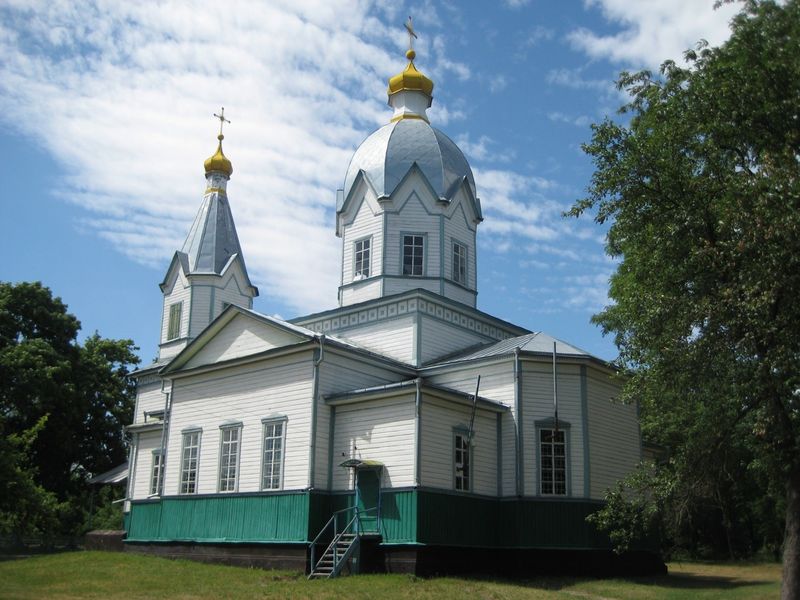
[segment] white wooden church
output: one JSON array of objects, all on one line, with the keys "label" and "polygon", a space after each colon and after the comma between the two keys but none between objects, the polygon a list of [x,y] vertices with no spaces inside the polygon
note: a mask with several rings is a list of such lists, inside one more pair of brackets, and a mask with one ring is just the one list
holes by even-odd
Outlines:
[{"label": "white wooden church", "polygon": [[342,239],[341,274],[337,308],[285,321],[251,310],[258,291],[249,278],[226,189],[233,167],[223,153],[221,130],[217,152],[205,162],[206,188],[200,209],[182,248],[176,252],[160,286],[164,299],[158,360],[135,373],[138,387],[134,421],[127,429],[131,439],[126,516],[126,549],[210,560],[299,568],[325,577],[345,569],[433,572],[482,569],[514,572],[542,568],[578,569],[592,563],[602,570],[621,562],[609,552],[608,540],[584,521],[600,505],[604,491],[636,466],[642,458],[636,407],[613,402],[619,391],[612,366],[571,345],[491,316],[477,309],[477,231],[483,217],[471,168],[457,145],[428,121],[434,83],[414,66],[415,51],[409,50],[407,67],[388,81],[389,122],[363,142],[353,155],[336,201],[336,235]]}]

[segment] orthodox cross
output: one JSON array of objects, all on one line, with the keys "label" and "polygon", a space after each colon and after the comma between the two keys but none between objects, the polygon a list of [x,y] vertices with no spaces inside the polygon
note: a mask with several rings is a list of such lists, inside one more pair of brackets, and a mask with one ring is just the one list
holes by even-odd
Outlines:
[{"label": "orthodox cross", "polygon": [[407,21],[404,25],[408,33],[409,37],[409,50],[413,50],[413,39],[419,38],[413,28],[412,16],[409,16]]},{"label": "orthodox cross", "polygon": [[221,107],[220,115],[215,113],[214,112],[213,116],[220,120],[220,128],[219,135],[222,136],[223,124],[224,123],[229,123],[230,125],[230,120],[226,119],[224,115],[224,107]]}]

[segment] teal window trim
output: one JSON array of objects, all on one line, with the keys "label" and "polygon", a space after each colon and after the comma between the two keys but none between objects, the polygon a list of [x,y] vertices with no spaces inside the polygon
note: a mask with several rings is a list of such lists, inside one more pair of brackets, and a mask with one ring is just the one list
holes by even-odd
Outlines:
[{"label": "teal window trim", "polygon": [[[261,444],[259,490],[264,491],[278,491],[283,489],[284,481],[284,471],[286,448],[286,441],[288,417],[281,415],[262,418]],[[280,440],[280,458],[275,459],[275,440]],[[281,425],[280,434],[276,436],[274,426]],[[269,486],[265,485],[265,478],[269,476]],[[277,465],[278,472],[277,481],[274,473]],[[272,440],[272,447],[268,447],[268,440]],[[269,469],[267,462],[268,451],[269,453]],[[267,436],[268,432],[272,435]]]},{"label": "teal window trim", "polygon": [[565,494],[547,493],[542,493],[542,462],[541,449],[542,445],[541,432],[555,429],[555,418],[549,418],[535,420],[536,469],[536,495],[544,497],[563,498],[572,496],[572,487],[571,483],[572,475],[571,452],[571,423],[558,419],[558,429],[564,433],[565,456]]},{"label": "teal window trim", "polygon": [[241,422],[233,422],[220,424],[219,460],[218,465],[217,489],[218,493],[233,493],[238,492],[238,485],[239,481],[242,434],[243,426]]},{"label": "teal window trim", "polygon": [[[472,445],[468,438],[469,433],[467,428],[463,427],[454,427],[452,431],[453,471],[453,489],[458,492],[471,492],[473,479],[473,458]],[[466,458],[466,469],[464,469],[464,458]]]},{"label": "teal window trim", "polygon": [[[400,258],[399,262],[400,276],[405,277],[427,277],[428,249],[428,234],[423,232],[400,232]],[[414,238],[416,237],[421,238],[421,273],[416,274],[405,272],[405,250],[407,238]],[[413,270],[413,259],[412,257],[412,272]],[[412,247],[417,247],[415,243]]]}]

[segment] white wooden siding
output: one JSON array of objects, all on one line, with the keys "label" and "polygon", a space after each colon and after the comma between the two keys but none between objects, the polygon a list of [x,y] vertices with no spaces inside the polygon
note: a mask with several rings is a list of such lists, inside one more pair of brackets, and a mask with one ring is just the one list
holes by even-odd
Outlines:
[{"label": "white wooden siding", "polygon": [[[350,223],[345,223],[343,239],[343,284],[351,283],[353,279],[354,258],[353,254],[355,242],[362,239],[371,238],[370,253],[370,277],[381,274],[381,260],[383,248],[383,218],[376,201],[365,197],[358,204],[353,206],[355,216]],[[379,293],[370,297],[378,297]],[[361,300],[352,300],[356,302]]]},{"label": "white wooden siding", "polygon": [[382,296],[381,295],[381,279],[368,279],[357,285],[345,288],[342,288],[341,305],[346,306]]},{"label": "white wooden siding", "polygon": [[444,295],[451,299],[469,306],[475,307],[476,303],[476,295],[473,293],[449,281],[444,281]]},{"label": "white wooden siding", "polygon": [[[453,242],[457,242],[467,247],[467,278],[466,287],[476,290],[476,277],[475,260],[476,256],[474,226],[469,225],[463,206],[464,199],[459,198],[451,208],[452,212],[445,218],[445,274],[448,279],[453,280],[452,264]],[[448,293],[447,296],[456,298]]]},{"label": "white wooden siding", "polygon": [[180,267],[175,267],[168,281],[168,286],[163,298],[161,340],[162,343],[166,342],[168,333],[170,305],[183,301],[181,317],[181,328],[179,337],[184,337],[188,336],[189,328],[191,291],[188,280],[184,275]]},{"label": "white wooden siding", "polygon": [[[395,201],[395,206],[402,206],[398,213],[389,213],[387,217],[386,240],[386,273],[390,275],[402,275],[402,235],[407,234],[421,234],[426,237],[424,253],[425,268],[424,275],[430,277],[440,277],[439,215],[429,214],[416,190],[412,191],[402,189],[396,192],[398,198],[408,198],[405,202]],[[423,189],[421,184],[417,189]],[[408,195],[399,195],[404,193]]]},{"label": "white wooden siding", "polygon": [[169,437],[165,489],[165,494],[175,494],[179,492],[180,460],[183,429],[193,426],[202,427],[199,467],[198,493],[216,493],[217,488],[220,433],[219,426],[228,421],[241,421],[243,425],[240,457],[239,492],[257,491],[260,487],[262,441],[262,418],[278,415],[287,416],[283,489],[302,489],[308,485],[309,448],[313,373],[312,354],[309,350],[302,358],[296,356],[275,358],[271,360],[176,380],[173,385],[173,402]]},{"label": "white wooden siding", "polygon": [[[522,359],[522,411],[523,443],[524,491],[525,495],[538,495],[538,467],[536,460],[537,439],[536,435],[535,420],[552,418],[554,414],[553,397],[552,364],[536,362]],[[571,486],[571,496],[580,497],[584,496],[583,477],[584,473],[582,420],[579,367],[575,365],[558,364],[558,409],[559,419],[570,423],[568,476]]]},{"label": "white wooden siding", "polygon": [[336,333],[337,336],[350,340],[368,349],[385,355],[396,360],[409,363],[415,358],[415,319],[413,315],[352,328]]},{"label": "white wooden siding", "polygon": [[419,288],[427,290],[438,294],[440,290],[440,283],[438,279],[425,279],[414,277],[405,277],[403,278],[387,278],[384,282],[384,295],[387,296]]},{"label": "white wooden siding", "polygon": [[192,294],[191,311],[189,325],[188,336],[195,339],[202,331],[211,322],[211,314],[212,290],[215,286],[208,284],[198,284],[192,281],[190,285],[193,289]]},{"label": "white wooden siding", "polygon": [[[399,380],[396,372],[367,363],[348,356],[342,355],[327,351],[324,355],[324,359],[320,365],[319,378],[319,392],[321,396],[386,384]],[[327,489],[329,460],[328,452],[329,448],[330,408],[323,400],[318,404],[315,482],[315,487]],[[335,472],[341,460],[335,460],[342,454],[334,455],[333,468]]]},{"label": "white wooden siding", "polygon": [[223,278],[222,285],[216,292],[214,312],[212,319],[215,318],[230,304],[250,309],[252,306],[252,298],[243,292],[246,288],[247,284],[239,261],[234,262],[229,271]]},{"label": "white wooden siding", "polygon": [[364,459],[377,460],[385,465],[382,480],[382,487],[399,487],[414,485],[415,391],[406,395],[337,407],[334,440],[334,454],[333,489],[338,490],[352,489],[350,470],[338,466],[342,461],[353,456],[354,446],[358,449],[354,456]]},{"label": "white wooden siding", "polygon": [[477,366],[455,367],[451,370],[426,377],[427,381],[433,384],[451,388],[466,393],[474,394],[477,376],[481,376],[479,395],[505,404],[512,409],[501,416],[502,472],[502,495],[516,495],[516,439],[514,413],[514,399],[515,389],[513,356],[501,362]]},{"label": "white wooden siding", "polygon": [[640,436],[635,405],[626,405],[612,401],[619,396],[619,386],[602,374],[590,370],[587,379],[588,395],[590,477],[591,498],[601,499],[606,489],[612,486],[636,467],[640,460]]},{"label": "white wooden siding", "polygon": [[150,489],[152,470],[153,450],[160,448],[162,433],[160,430],[138,434],[137,453],[135,461],[135,469],[133,487],[131,491],[131,495],[133,499],[145,499],[150,493]]},{"label": "white wooden siding", "polygon": [[433,318],[426,315],[421,315],[421,332],[422,338],[421,343],[422,353],[421,362],[425,363],[433,360],[476,345],[482,343],[488,343],[487,339],[463,327]]},{"label": "white wooden siding", "polygon": [[245,315],[239,314],[234,318],[188,361],[186,368],[215,363],[221,361],[241,357],[300,342],[302,338],[296,334],[284,331],[277,327],[257,321]]},{"label": "white wooden siding", "polygon": [[[454,428],[468,428],[471,414],[471,406],[454,404],[424,395],[421,410],[421,486],[454,490]],[[476,413],[473,439],[470,492],[496,496],[497,485],[496,414],[480,409]]]},{"label": "white wooden siding", "polygon": [[136,412],[133,423],[140,423],[144,422],[144,413],[153,411],[164,410],[165,406],[165,396],[161,391],[161,379],[150,383],[137,385],[136,408]]}]

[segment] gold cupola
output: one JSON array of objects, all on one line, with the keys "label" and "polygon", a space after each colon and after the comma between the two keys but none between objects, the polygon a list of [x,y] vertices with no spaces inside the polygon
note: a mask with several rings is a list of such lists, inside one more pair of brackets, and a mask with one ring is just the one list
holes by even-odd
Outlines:
[{"label": "gold cupola", "polygon": [[431,98],[434,85],[433,81],[418,70],[413,63],[416,54],[413,49],[409,49],[406,53],[409,62],[405,70],[389,79],[388,92],[389,96],[402,91],[420,91]]},{"label": "gold cupola", "polygon": [[229,178],[232,173],[232,163],[224,154],[222,148],[222,141],[225,136],[221,133],[217,136],[219,141],[216,153],[212,156],[205,160],[204,165],[206,175],[214,171],[225,173]]}]

